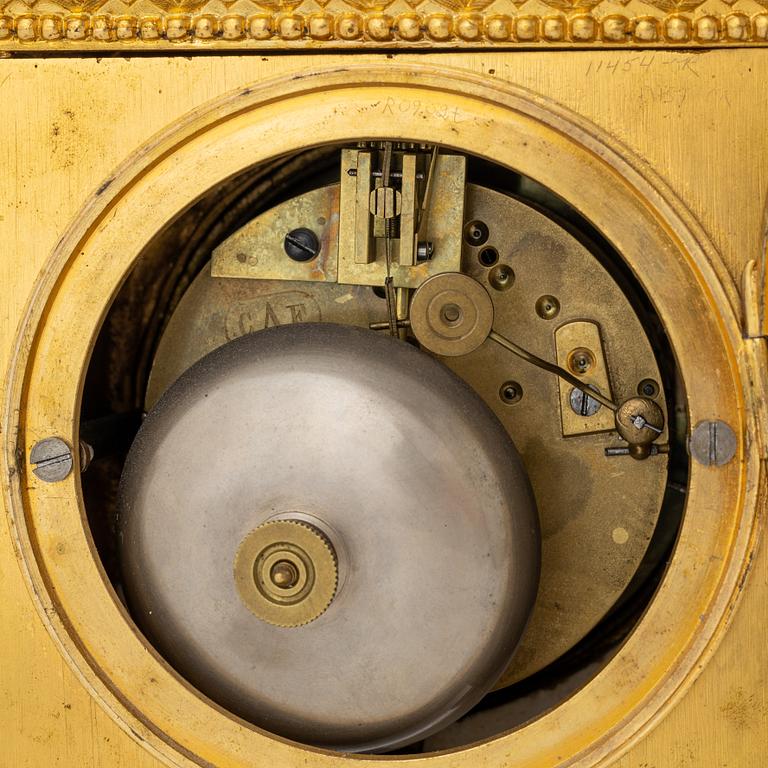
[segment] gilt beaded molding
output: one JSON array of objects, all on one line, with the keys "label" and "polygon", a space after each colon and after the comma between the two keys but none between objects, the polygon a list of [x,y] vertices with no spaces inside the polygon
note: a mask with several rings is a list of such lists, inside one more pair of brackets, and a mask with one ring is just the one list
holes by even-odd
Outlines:
[{"label": "gilt beaded molding", "polygon": [[765,45],[768,41],[768,0],[583,0],[353,0],[137,0],[128,3],[121,0],[13,0],[0,6],[0,49],[50,48],[87,50],[111,47],[139,49],[242,48],[257,49],[351,47],[607,47],[619,46],[680,47],[704,47],[718,45]]}]

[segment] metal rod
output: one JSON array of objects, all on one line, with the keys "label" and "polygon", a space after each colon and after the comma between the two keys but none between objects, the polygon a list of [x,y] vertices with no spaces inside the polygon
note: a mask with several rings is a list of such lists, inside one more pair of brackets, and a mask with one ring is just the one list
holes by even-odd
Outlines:
[{"label": "metal rod", "polygon": [[401,340],[405,340],[407,336],[407,327],[401,323],[408,318],[410,305],[411,289],[403,287],[399,287],[395,289],[396,293],[396,326],[398,330],[398,335]]},{"label": "metal rod", "polygon": [[[384,322],[375,322],[369,323],[369,330],[389,330],[391,326],[389,320]],[[402,319],[397,321],[397,328],[407,328],[411,325],[410,321],[406,319]]]},{"label": "metal rod", "polygon": [[426,232],[426,222],[428,214],[430,200],[433,186],[434,174],[438,153],[438,146],[434,145],[428,170],[428,174],[421,207],[419,211],[418,220],[415,228],[418,241],[422,232]]},{"label": "metal rod", "polygon": [[[386,277],[384,285],[387,304],[388,315],[390,323],[390,336],[397,336],[397,315],[396,298],[391,271],[392,260],[391,251],[393,234],[394,218],[387,218],[385,222],[385,245],[386,267]],[[385,142],[382,172],[382,187],[389,187],[392,162],[392,154],[393,146],[391,142]]]},{"label": "metal rod", "polygon": [[[385,286],[384,284],[389,320],[389,328],[391,336],[397,336],[397,300],[393,282],[393,277],[388,274],[385,280]],[[388,264],[389,266],[389,246],[390,240],[387,238]]]},{"label": "metal rod", "polygon": [[524,360],[534,365],[558,376],[565,381],[588,396],[615,412],[618,407],[610,399],[593,389],[566,370],[555,364],[538,357],[493,330],[489,333],[488,338]]},{"label": "metal rod", "polygon": [[[610,457],[630,455],[630,450],[628,446],[621,446],[617,447],[609,447],[605,448],[605,456]],[[664,444],[660,445],[654,444],[649,445],[650,451],[649,455],[668,454],[669,452],[669,445]]]},{"label": "metal rod", "polygon": [[[392,170],[394,171],[390,171],[390,178],[397,179],[401,179],[403,175],[401,171]],[[378,170],[371,171],[371,176],[375,178],[380,178],[383,176],[383,172]],[[358,172],[356,168],[347,169],[347,174],[352,177],[356,177]],[[419,171],[416,175],[416,180],[423,180],[425,175]]]}]

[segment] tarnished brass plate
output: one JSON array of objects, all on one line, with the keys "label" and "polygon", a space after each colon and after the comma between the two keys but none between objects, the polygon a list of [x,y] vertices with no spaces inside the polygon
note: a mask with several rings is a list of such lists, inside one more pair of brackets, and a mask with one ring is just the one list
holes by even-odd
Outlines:
[{"label": "tarnished brass plate", "polygon": [[[458,270],[461,258],[461,224],[463,216],[465,189],[465,157],[457,155],[439,155],[436,160],[429,216],[424,230],[419,237],[433,244],[434,254],[432,259],[412,266],[400,264],[399,240],[391,243],[393,262],[391,272],[395,287],[416,288],[429,277],[439,273]],[[357,219],[353,203],[358,193],[356,177],[349,176],[343,165],[341,177],[341,198],[343,205],[348,203],[349,216],[342,213],[340,231],[339,267],[338,278],[340,282],[352,284],[382,285],[387,274],[384,239],[380,238],[373,240],[371,250],[375,252],[375,260],[359,262],[355,251]]]},{"label": "tarnished brass plate", "polygon": [[[339,220],[339,188],[337,184],[313,190],[275,207],[254,219],[231,236],[213,252],[211,270],[212,276],[311,281],[335,281],[337,276]],[[317,257],[306,261],[295,261],[286,256],[283,243],[286,235],[297,228],[307,228],[317,236],[319,247]]]},{"label": "tarnished brass plate", "polygon": [[367,327],[369,323],[386,319],[386,302],[375,294],[370,287],[327,284],[319,292],[316,285],[300,282],[261,280],[235,280],[210,277],[207,266],[186,292],[177,310],[172,316],[158,347],[149,380],[145,402],[148,411],[169,385],[202,356],[225,343],[245,334],[276,326],[305,322],[330,322]]},{"label": "tarnished brass plate", "polygon": [[[596,323],[589,321],[575,321],[560,326],[555,333],[555,340],[557,352],[557,363],[590,386],[594,386],[602,393],[611,399],[612,395],[599,327]],[[558,383],[563,432],[564,436],[575,435],[601,431],[612,431],[615,427],[613,412],[597,403],[598,411],[590,415],[583,415],[574,411],[571,402],[573,387],[560,379]]]}]

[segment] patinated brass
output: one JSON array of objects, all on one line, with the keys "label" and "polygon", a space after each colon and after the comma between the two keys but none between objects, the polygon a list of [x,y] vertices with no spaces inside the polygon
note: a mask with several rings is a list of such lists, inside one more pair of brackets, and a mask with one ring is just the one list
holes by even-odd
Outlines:
[{"label": "patinated brass", "polygon": [[432,277],[422,284],[413,296],[410,311],[410,327],[422,347],[438,355],[453,357],[469,354],[485,343],[493,326],[493,303],[486,289],[475,280],[460,273],[444,273]]},{"label": "patinated brass", "polygon": [[337,558],[334,548],[327,536],[317,527],[299,519],[282,519],[267,522],[254,529],[242,542],[237,552],[234,564],[234,579],[239,595],[247,607],[259,618],[268,623],[282,627],[298,627],[312,622],[325,612],[336,594],[338,581]]},{"label": "patinated brass", "polygon": [[[339,231],[339,188],[337,184],[314,190],[270,210],[268,214],[258,217],[229,238],[226,243],[214,250],[210,269],[214,277],[230,277],[335,282],[337,278]],[[316,258],[306,261],[294,261],[287,256],[284,247],[284,237],[293,230],[304,227],[314,231],[320,243],[320,251]]]},{"label": "patinated brass", "polygon": [[[343,205],[339,207],[340,233],[337,249],[352,248],[352,259],[357,263],[368,264],[374,259],[369,201],[373,182],[371,165],[372,157],[371,152],[356,152],[352,150],[342,150],[342,173],[346,170],[347,179],[342,176],[340,189],[345,198]],[[348,216],[341,219],[341,208],[347,208]],[[357,173],[353,178],[349,173],[353,170]],[[353,193],[352,201],[347,198]]]},{"label": "patinated brass", "polygon": [[[405,212],[405,221],[400,220],[400,232],[388,242],[384,235],[383,218],[371,214],[369,189],[375,190],[375,184],[365,182],[364,177],[379,168],[378,153],[350,151],[343,151],[340,171],[338,281],[345,284],[383,285],[387,276],[387,248],[391,248],[390,269],[394,287],[415,289],[430,276],[460,269],[462,255],[462,228],[465,193],[465,158],[459,155],[443,154],[437,156],[432,178],[424,181],[421,196],[416,192],[416,166],[414,153],[396,153],[405,188],[398,208]],[[429,215],[418,227],[418,208],[422,196],[429,195]],[[416,237],[419,241],[431,244],[431,258],[418,261]]]},{"label": "patinated brass", "polygon": [[665,420],[663,412],[659,406],[654,400],[644,397],[632,397],[623,402],[615,413],[615,420],[616,428],[621,437],[632,446],[648,446],[664,434]]},{"label": "patinated brass", "polygon": [[[610,399],[612,395],[599,327],[596,323],[588,321],[576,321],[560,325],[555,332],[555,342],[557,353],[557,363],[582,380],[590,387],[594,386]],[[567,436],[602,431],[612,431],[615,427],[613,413],[607,408],[602,406],[593,416],[587,416],[575,412],[571,404],[572,386],[560,379],[558,383],[563,435]],[[580,360],[588,361],[586,365],[580,364]]]},{"label": "patinated brass", "polygon": [[[340,282],[351,285],[383,285],[387,272],[383,230],[376,235],[375,221],[384,219],[373,215],[370,198],[376,191],[373,178],[372,151],[342,150],[341,183],[308,192],[272,209],[268,215],[254,219],[213,251],[212,274],[218,277]],[[464,203],[464,157],[441,154],[437,159],[430,197],[430,216],[417,228],[420,198],[416,191],[416,173],[415,154],[404,154],[399,161],[405,164],[402,181],[405,187],[397,207],[400,230],[390,243],[394,285],[398,288],[415,288],[431,275],[459,269],[461,261],[461,226]],[[299,227],[312,228],[321,243],[317,258],[301,262],[287,258],[283,246],[284,235]],[[430,244],[430,258],[418,263],[416,238]]]},{"label": "patinated brass", "polygon": [[[205,268],[188,290],[178,309],[170,319],[155,356],[146,393],[145,407],[149,410],[168,387],[188,368],[205,354],[229,341],[245,334],[271,327],[302,322],[331,322],[364,327],[386,316],[386,303],[367,286],[323,284],[321,291],[315,283],[263,280],[234,280],[212,277]],[[289,260],[277,253],[280,262]]]}]

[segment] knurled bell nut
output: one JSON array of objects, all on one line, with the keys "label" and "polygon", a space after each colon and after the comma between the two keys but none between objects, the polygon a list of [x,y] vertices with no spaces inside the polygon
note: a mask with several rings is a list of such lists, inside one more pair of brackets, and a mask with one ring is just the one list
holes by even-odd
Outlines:
[{"label": "knurled bell nut", "polygon": [[255,528],[245,537],[236,554],[234,565],[234,578],[240,597],[253,614],[265,622],[282,627],[297,627],[315,620],[326,611],[335,596],[338,584],[338,570],[335,549],[326,535],[316,527],[302,520],[272,520]]},{"label": "knurled bell nut", "polygon": [[410,314],[411,329],[421,345],[433,353],[443,356],[457,356],[469,354],[482,345],[487,338],[493,326],[494,313],[492,300],[484,287],[474,279],[461,273],[442,273],[429,278],[416,290],[411,303]]}]

